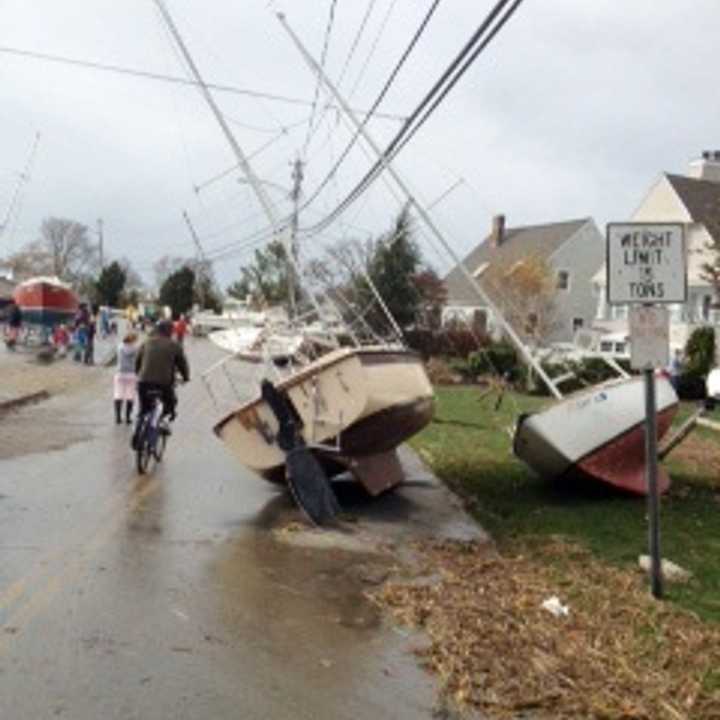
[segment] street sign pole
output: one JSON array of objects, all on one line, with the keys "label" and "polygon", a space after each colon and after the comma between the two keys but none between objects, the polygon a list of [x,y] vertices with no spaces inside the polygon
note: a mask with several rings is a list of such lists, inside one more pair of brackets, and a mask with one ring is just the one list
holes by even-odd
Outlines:
[{"label": "street sign pole", "polygon": [[669,315],[666,309],[667,303],[685,303],[687,296],[687,275],[683,225],[670,223],[610,223],[607,227],[607,296],[609,304],[630,305],[631,366],[643,372],[645,395],[645,474],[647,494],[648,535],[651,564],[651,591],[654,598],[662,599],[663,587],[660,541],[657,434],[657,409],[655,369],[669,363]]},{"label": "street sign pole", "polygon": [[663,594],[660,543],[659,502],[658,481],[657,428],[655,382],[655,374],[653,369],[644,369],[646,416],[645,441],[647,495],[648,499],[649,534],[649,546],[651,562],[651,592],[655,598],[661,599]]}]

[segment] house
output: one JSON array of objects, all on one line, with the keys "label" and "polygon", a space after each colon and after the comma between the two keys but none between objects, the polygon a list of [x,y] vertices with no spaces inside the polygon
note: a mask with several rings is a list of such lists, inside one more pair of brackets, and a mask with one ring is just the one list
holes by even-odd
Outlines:
[{"label": "house", "polygon": [[[491,234],[462,261],[466,268],[478,281],[493,303],[503,308],[502,284],[512,289],[514,273],[532,258],[539,260],[551,273],[550,281],[555,285],[552,295],[552,321],[541,338],[542,343],[571,342],[578,330],[589,327],[595,317],[597,301],[593,294],[591,281],[604,257],[606,244],[593,220],[588,218],[538,225],[510,228],[506,228],[504,215],[494,216]],[[480,298],[458,265],[445,278],[447,298],[442,316],[443,324],[460,320],[498,336],[499,326],[491,311]],[[502,268],[502,282],[497,282],[498,268]],[[515,331],[522,332],[515,317],[513,323]],[[537,318],[527,317],[529,323]]]},{"label": "house", "polygon": [[[683,347],[695,328],[720,321],[720,311],[715,307],[716,299],[715,291],[703,270],[703,264],[713,262],[715,255],[709,248],[713,241],[720,243],[720,151],[705,151],[700,158],[691,162],[687,176],[663,173],[650,188],[631,220],[638,222],[674,222],[684,224],[688,276],[688,295],[686,303],[670,305],[670,345],[675,348]],[[628,333],[627,316],[629,306],[609,306],[606,300],[606,270],[604,264],[593,279],[597,303],[596,318],[592,326],[602,333],[619,335]]]}]

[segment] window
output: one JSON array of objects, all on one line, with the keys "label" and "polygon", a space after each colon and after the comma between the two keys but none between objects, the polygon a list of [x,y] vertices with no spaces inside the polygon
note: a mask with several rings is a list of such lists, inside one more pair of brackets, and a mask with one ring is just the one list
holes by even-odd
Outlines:
[{"label": "window", "polygon": [[572,321],[572,328],[573,334],[584,327],[584,319],[582,318],[575,317]]},{"label": "window", "polygon": [[557,290],[569,290],[570,282],[570,273],[565,270],[560,270],[557,274]]},{"label": "window", "polygon": [[613,343],[609,341],[601,341],[600,346],[600,351],[603,352],[611,352],[613,348]]}]

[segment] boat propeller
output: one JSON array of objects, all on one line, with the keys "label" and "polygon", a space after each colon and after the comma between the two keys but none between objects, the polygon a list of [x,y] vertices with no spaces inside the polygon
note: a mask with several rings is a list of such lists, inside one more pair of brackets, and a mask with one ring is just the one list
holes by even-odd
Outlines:
[{"label": "boat propeller", "polygon": [[277,444],[286,455],[286,472],[288,483],[294,498],[300,508],[315,525],[323,525],[333,520],[341,509],[323,468],[304,440],[301,434],[303,422],[296,408],[286,392],[275,387],[271,381],[264,379],[261,384],[261,395],[277,419],[279,427],[276,437]]}]

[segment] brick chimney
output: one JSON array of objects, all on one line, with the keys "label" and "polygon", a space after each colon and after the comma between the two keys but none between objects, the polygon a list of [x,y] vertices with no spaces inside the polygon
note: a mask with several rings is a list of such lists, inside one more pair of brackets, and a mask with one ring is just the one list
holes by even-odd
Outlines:
[{"label": "brick chimney", "polygon": [[497,248],[501,246],[505,238],[505,218],[504,214],[499,214],[492,217],[492,225],[490,237],[490,244],[491,248]]},{"label": "brick chimney", "polygon": [[688,176],[695,178],[720,183],[720,151],[716,150],[714,151],[703,151],[702,156],[698,159],[691,161]]}]

